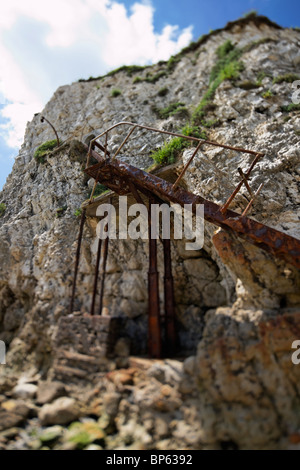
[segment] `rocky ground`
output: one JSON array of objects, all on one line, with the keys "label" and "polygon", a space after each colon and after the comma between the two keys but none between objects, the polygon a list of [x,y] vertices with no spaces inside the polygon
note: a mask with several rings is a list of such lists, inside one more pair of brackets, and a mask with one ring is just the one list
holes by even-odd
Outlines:
[{"label": "rocky ground", "polygon": [[[183,370],[189,371],[191,360],[176,360],[156,361],[138,358],[130,358],[127,369],[120,369],[99,375],[94,387],[90,384],[66,384],[56,381],[42,381],[38,375],[20,377],[13,389],[0,397],[0,448],[8,450],[43,449],[65,450],[82,449],[86,450],[115,449],[188,449],[197,447],[198,429],[188,427],[188,422],[192,419],[191,414],[197,411],[191,405],[198,395],[193,381],[182,380]],[[184,407],[188,400],[190,406]],[[141,413],[143,422],[139,422]]]}]

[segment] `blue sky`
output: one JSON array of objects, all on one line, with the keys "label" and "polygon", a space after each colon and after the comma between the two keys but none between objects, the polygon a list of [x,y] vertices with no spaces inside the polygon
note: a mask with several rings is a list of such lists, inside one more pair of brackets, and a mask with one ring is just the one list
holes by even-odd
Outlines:
[{"label": "blue sky", "polygon": [[212,29],[221,28],[229,21],[234,20],[253,9],[285,27],[300,26],[300,0],[110,0],[10,0],[6,2],[2,0],[0,4],[0,190],[11,169],[24,135],[26,122],[32,119],[33,114],[40,111],[58,87],[89,76],[99,76],[114,68],[124,64],[149,64],[164,59],[177,52],[193,40]]}]

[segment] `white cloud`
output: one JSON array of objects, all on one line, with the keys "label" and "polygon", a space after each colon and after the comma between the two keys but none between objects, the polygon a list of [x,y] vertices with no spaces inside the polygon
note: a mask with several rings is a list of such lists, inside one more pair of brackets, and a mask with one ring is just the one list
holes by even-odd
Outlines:
[{"label": "white cloud", "polygon": [[129,12],[122,3],[111,0],[10,0],[0,5],[0,93],[8,103],[2,110],[1,115],[9,120],[7,124],[0,124],[0,131],[9,146],[20,145],[23,139],[26,122],[31,119],[34,113],[39,111],[58,86],[91,75],[100,75],[112,68],[127,64],[147,64],[167,59],[191,41],[192,37],[192,27],[181,30],[176,26],[168,25],[159,33],[155,32],[153,24],[154,10],[150,2],[136,2]]}]

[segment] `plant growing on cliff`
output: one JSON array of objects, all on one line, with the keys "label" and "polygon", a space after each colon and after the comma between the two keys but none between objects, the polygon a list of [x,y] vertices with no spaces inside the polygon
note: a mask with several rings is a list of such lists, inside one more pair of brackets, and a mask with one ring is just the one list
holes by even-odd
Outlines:
[{"label": "plant growing on cliff", "polygon": [[288,105],[281,106],[281,110],[282,112],[286,112],[288,113],[294,111],[300,111],[300,104],[296,104],[292,103]]},{"label": "plant growing on cliff", "polygon": [[275,84],[279,84],[285,82],[291,83],[295,81],[300,79],[299,75],[292,73],[286,73],[288,74],[280,75],[278,76],[273,78],[273,83]]},{"label": "plant growing on cliff", "polygon": [[2,203],[0,203],[0,216],[1,218],[4,214],[6,210],[6,204]]},{"label": "plant growing on cliff", "polygon": [[263,93],[262,92],[262,97],[265,99],[267,99],[273,96],[273,94],[271,90],[270,89],[268,90]]},{"label": "plant growing on cliff", "polygon": [[[193,142],[190,141],[181,137],[176,137],[167,142],[159,149],[153,152],[151,156],[156,163],[161,164],[170,164],[175,162],[177,156],[185,149],[193,145]],[[197,127],[187,125],[178,132],[187,136],[191,136],[199,138],[206,139],[206,135],[204,131],[201,132]]]},{"label": "plant growing on cliff", "polygon": [[45,163],[45,158],[47,154],[57,146],[57,140],[55,139],[56,140],[51,140],[44,143],[40,145],[37,149],[34,154],[34,157],[38,163]]},{"label": "plant growing on cliff", "polygon": [[168,117],[181,114],[182,115],[188,116],[188,110],[185,105],[186,104],[181,102],[177,102],[175,103],[171,103],[166,107],[161,109],[154,107],[152,109],[158,116],[159,118],[163,119],[167,119]]},{"label": "plant growing on cliff", "polygon": [[[218,120],[205,120],[206,111],[213,106],[212,102],[217,88],[224,80],[236,80],[239,76],[239,72],[244,69],[244,64],[238,60],[244,52],[232,44],[229,39],[217,48],[216,53],[218,59],[211,71],[210,76],[209,87],[199,104],[192,114],[191,123],[185,126],[180,132],[185,135],[190,135],[201,138],[206,139],[206,132],[200,130],[198,126],[208,127],[208,128],[218,124]],[[176,158],[183,150],[191,145],[189,141],[179,137],[176,137],[163,145],[161,148],[152,153],[152,158],[156,163],[165,164],[174,162]],[[166,109],[158,111],[165,113]]]},{"label": "plant growing on cliff", "polygon": [[112,88],[111,95],[112,97],[116,97],[122,94],[121,90],[117,88],[113,89]]},{"label": "plant growing on cliff", "polygon": [[242,56],[242,51],[233,45],[230,40],[226,40],[222,45],[217,48],[216,53],[218,59],[211,71],[210,76],[209,87],[199,104],[194,111],[192,115],[192,125],[203,125],[207,107],[211,104],[217,89],[224,80],[236,80],[239,76],[239,72],[244,69],[244,64],[238,60]]},{"label": "plant growing on cliff", "polygon": [[[97,197],[102,194],[109,191],[109,190],[105,185],[98,183],[96,186],[93,196],[93,198]],[[91,190],[88,197],[89,198],[91,197],[92,191],[94,189],[91,189]]]},{"label": "plant growing on cliff", "polygon": [[65,206],[58,208],[56,211],[56,218],[60,218],[63,217],[63,216],[67,209],[67,206]]},{"label": "plant growing on cliff", "polygon": [[80,207],[78,208],[74,211],[74,215],[77,217],[80,217],[82,213],[82,208]]}]

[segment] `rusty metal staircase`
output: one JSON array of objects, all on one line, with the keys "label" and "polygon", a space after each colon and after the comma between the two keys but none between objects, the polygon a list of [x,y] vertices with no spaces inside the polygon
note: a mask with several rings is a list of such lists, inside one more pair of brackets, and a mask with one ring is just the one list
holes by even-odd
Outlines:
[{"label": "rusty metal staircase", "polygon": [[[107,130],[90,141],[89,147],[86,146],[88,153],[85,173],[96,180],[89,203],[91,203],[96,184],[100,182],[113,191],[120,195],[132,194],[138,203],[144,203],[145,197],[149,202],[149,229],[150,231],[151,207],[153,203],[176,203],[182,206],[188,204],[195,214],[197,205],[204,204],[204,219],[228,232],[234,233],[239,237],[296,267],[300,269],[300,240],[247,217],[248,212],[262,188],[262,184],[254,194],[249,185],[250,175],[257,162],[265,156],[261,152],[222,144],[215,142],[161,130],[128,122],[120,122]],[[222,206],[186,190],[179,185],[184,174],[200,149],[204,144],[210,146],[233,150],[253,156],[253,160],[245,174],[239,167],[238,169],[241,179],[231,195]],[[171,183],[159,177],[117,159],[117,155],[137,128],[152,132],[156,132],[189,140],[196,144],[195,150],[175,182]],[[161,318],[159,310],[159,302],[156,240],[149,237],[149,332],[149,353],[151,357],[161,357],[162,353]],[[170,244],[168,240],[163,240],[165,265],[165,303],[164,328],[168,353],[172,354],[176,346],[176,337],[174,303],[174,291],[171,265]],[[119,126],[130,126],[130,131],[113,156],[108,149],[108,133]],[[239,214],[228,208],[244,184],[250,195],[250,201],[243,213]],[[70,311],[72,311],[74,302],[81,241],[86,213],[86,206],[83,210],[78,244],[72,297]],[[97,262],[95,276],[94,294],[91,313],[93,315],[97,286],[98,270],[100,255],[101,243],[99,242]],[[100,298],[100,307],[102,303],[105,269],[104,268]],[[104,252],[104,259],[106,263],[108,244],[107,240]],[[98,163],[90,165],[92,156]],[[99,139],[104,137],[105,141],[102,145]]]}]

